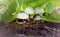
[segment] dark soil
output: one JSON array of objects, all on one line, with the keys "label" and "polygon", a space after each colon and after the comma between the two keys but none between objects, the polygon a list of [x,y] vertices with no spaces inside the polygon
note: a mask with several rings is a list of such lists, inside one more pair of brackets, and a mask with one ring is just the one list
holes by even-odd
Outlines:
[{"label": "dark soil", "polygon": [[[43,29],[39,28],[39,32],[38,33],[37,32],[38,36],[36,35],[37,36],[33,36],[33,32],[34,34],[35,32],[32,28],[32,33],[31,31],[32,35],[30,36],[28,35],[29,31],[28,27],[27,30],[24,32],[25,34],[20,33],[24,30],[21,31],[20,29],[20,31],[16,28],[14,26],[10,26],[14,24],[6,24],[0,23],[0,37],[39,37],[40,34],[42,37],[59,37],[60,37],[60,23],[44,23],[44,25],[46,25],[52,28],[56,28],[58,31],[59,32],[56,32],[53,34],[50,32],[43,28],[41,28]],[[53,35],[54,35],[55,36],[53,36]]]}]

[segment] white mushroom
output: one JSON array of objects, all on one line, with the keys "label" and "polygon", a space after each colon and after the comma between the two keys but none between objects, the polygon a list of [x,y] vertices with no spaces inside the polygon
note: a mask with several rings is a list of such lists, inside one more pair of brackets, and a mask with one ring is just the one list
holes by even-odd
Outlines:
[{"label": "white mushroom", "polygon": [[60,6],[58,6],[54,8],[54,12],[55,10],[57,14],[60,14]]},{"label": "white mushroom", "polygon": [[[21,12],[17,14],[17,17],[16,22],[19,24],[23,24],[23,26],[25,22],[24,19],[29,19],[29,15],[23,12]],[[19,22],[18,19],[22,19],[23,21],[24,22]]]},{"label": "white mushroom", "polygon": [[28,19],[29,17],[29,15],[23,12],[19,13],[18,12],[17,18],[20,19]]},{"label": "white mushroom", "polygon": [[34,18],[34,20],[40,20],[42,18],[38,15],[37,14]]},{"label": "white mushroom", "polygon": [[26,7],[24,11],[25,13],[30,14],[34,14],[34,9],[31,7]]},{"label": "white mushroom", "polygon": [[35,14],[37,14],[44,13],[44,9],[39,7],[38,7],[36,8],[35,9]]}]

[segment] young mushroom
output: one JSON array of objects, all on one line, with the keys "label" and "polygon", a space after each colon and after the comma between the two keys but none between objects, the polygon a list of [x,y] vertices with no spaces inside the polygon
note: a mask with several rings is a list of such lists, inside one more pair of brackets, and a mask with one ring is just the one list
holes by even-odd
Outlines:
[{"label": "young mushroom", "polygon": [[18,12],[17,18],[20,19],[28,19],[29,18],[28,14],[24,13],[25,12],[20,12],[19,14]]},{"label": "young mushroom", "polygon": [[34,14],[34,9],[33,8],[28,6],[28,7],[25,8],[24,12],[28,14],[30,19],[31,18],[33,17],[30,15]]},{"label": "young mushroom", "polygon": [[[25,12],[20,12],[19,14],[18,12],[17,19],[20,19],[24,21],[24,20],[29,19],[29,18],[28,14],[24,13]],[[17,21],[18,24],[21,24],[21,22]]]},{"label": "young mushroom", "polygon": [[36,32],[38,32],[38,28],[40,21],[41,18],[40,15],[36,14],[33,18],[34,18],[36,30]]},{"label": "young mushroom", "polygon": [[41,19],[40,15],[36,14],[34,17],[34,20],[40,20]]},{"label": "young mushroom", "polygon": [[31,7],[26,7],[24,11],[25,13],[30,14],[34,14],[34,9]]},{"label": "young mushroom", "polygon": [[40,18],[41,19],[40,15],[36,14],[34,17],[34,21],[36,21],[35,24],[37,28],[40,22]]},{"label": "young mushroom", "polygon": [[[25,12],[21,12],[17,14],[17,18],[16,22],[19,24],[22,23],[17,20],[20,19],[22,20],[23,30],[25,30],[25,20],[28,20],[29,18],[28,14],[24,13]],[[23,33],[24,33],[24,32],[23,31]]]},{"label": "young mushroom", "polygon": [[38,7],[36,8],[35,9],[35,14],[43,14],[44,13],[44,9],[39,7]]}]

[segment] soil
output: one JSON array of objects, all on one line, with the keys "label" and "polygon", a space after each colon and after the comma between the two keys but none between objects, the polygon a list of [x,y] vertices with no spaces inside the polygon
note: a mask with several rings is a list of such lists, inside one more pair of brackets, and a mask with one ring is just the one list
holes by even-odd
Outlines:
[{"label": "soil", "polygon": [[[47,22],[49,23],[44,23],[44,25],[46,25],[52,28],[55,28],[59,31],[53,33],[55,34],[53,34],[50,32],[44,29],[45,28],[40,29],[39,33],[38,31],[38,36],[36,35],[33,36],[33,34],[32,35],[28,35],[20,33],[19,32],[18,30],[17,32],[18,29],[10,25],[14,25],[12,24],[8,24],[0,23],[0,37],[56,37],[60,37],[60,23],[51,23]],[[32,32],[32,33],[35,33],[33,29]],[[27,31],[29,34],[28,30]],[[39,36],[40,35],[42,36]],[[53,36],[53,35],[54,35],[55,36]]]}]

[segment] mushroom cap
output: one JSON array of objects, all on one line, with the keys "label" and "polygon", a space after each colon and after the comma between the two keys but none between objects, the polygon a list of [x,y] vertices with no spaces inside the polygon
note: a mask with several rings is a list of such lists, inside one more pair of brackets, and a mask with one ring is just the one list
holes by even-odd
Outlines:
[{"label": "mushroom cap", "polygon": [[21,13],[18,13],[17,18],[20,19],[29,19],[29,15],[23,12],[19,12]]},{"label": "mushroom cap", "polygon": [[34,20],[40,20],[41,18],[39,15],[35,15],[34,18]]},{"label": "mushroom cap", "polygon": [[34,9],[31,7],[26,7],[24,11],[25,13],[30,14],[34,14]]},{"label": "mushroom cap", "polygon": [[35,9],[35,14],[37,14],[44,13],[44,9],[39,7],[38,7],[36,8]]},{"label": "mushroom cap", "polygon": [[58,6],[54,8],[54,12],[55,10],[57,14],[60,14],[60,6]]}]

